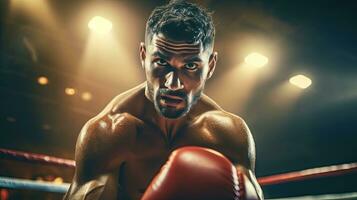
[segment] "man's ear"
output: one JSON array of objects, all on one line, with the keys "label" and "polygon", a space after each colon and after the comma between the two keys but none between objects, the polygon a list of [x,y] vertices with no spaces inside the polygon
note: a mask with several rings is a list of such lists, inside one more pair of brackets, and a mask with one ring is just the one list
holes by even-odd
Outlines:
[{"label": "man's ear", "polygon": [[141,41],[139,50],[141,63],[142,64],[142,68],[146,67],[145,66],[146,53],[146,49],[145,44],[146,43],[142,42]]},{"label": "man's ear", "polygon": [[209,61],[209,70],[207,75],[207,79],[211,78],[212,74],[213,75],[217,62],[218,57],[218,53],[217,52],[213,52],[210,56]]}]

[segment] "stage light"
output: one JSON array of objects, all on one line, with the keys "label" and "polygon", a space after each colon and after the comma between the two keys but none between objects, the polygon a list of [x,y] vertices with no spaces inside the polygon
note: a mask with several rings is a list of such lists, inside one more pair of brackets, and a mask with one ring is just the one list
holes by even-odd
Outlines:
[{"label": "stage light", "polygon": [[262,67],[268,63],[268,58],[258,53],[252,53],[248,55],[245,59],[245,61],[246,63],[255,67]]},{"label": "stage light", "polygon": [[104,34],[110,32],[111,28],[112,30],[112,25],[111,21],[108,20],[100,16],[95,16],[89,21],[88,26],[91,30],[97,33]]},{"label": "stage light", "polygon": [[305,89],[311,85],[312,83],[311,79],[310,79],[307,77],[303,75],[297,75],[295,76],[290,78],[289,81],[292,84],[300,88]]},{"label": "stage light", "polygon": [[47,85],[48,83],[49,82],[47,77],[41,76],[39,78],[38,76],[37,82],[41,85]]},{"label": "stage light", "polygon": [[92,98],[92,94],[89,92],[83,92],[81,96],[81,98],[85,101],[90,101]]},{"label": "stage light", "polygon": [[73,88],[65,88],[65,93],[70,96],[74,95],[76,92],[77,91]]}]

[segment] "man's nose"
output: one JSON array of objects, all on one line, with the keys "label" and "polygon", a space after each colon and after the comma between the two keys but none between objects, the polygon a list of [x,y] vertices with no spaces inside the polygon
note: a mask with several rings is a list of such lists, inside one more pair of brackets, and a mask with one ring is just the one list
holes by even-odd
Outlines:
[{"label": "man's nose", "polygon": [[165,83],[165,87],[166,87],[171,90],[176,90],[183,89],[184,87],[184,86],[181,82],[177,74],[172,71],[171,72],[165,75],[166,82]]}]

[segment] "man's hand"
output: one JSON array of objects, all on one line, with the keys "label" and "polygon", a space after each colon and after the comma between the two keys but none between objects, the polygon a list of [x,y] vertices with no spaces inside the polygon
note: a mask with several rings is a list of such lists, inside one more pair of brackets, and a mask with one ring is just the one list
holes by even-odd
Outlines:
[{"label": "man's hand", "polygon": [[218,152],[211,149],[201,147],[192,146],[188,147],[185,147],[175,150],[171,155],[168,161],[162,168],[160,172],[151,183],[144,194],[142,200],[180,200],[184,199],[188,200],[193,199],[197,200],[218,199],[222,200],[259,199],[258,195],[253,185],[242,167],[237,168],[224,156]]}]

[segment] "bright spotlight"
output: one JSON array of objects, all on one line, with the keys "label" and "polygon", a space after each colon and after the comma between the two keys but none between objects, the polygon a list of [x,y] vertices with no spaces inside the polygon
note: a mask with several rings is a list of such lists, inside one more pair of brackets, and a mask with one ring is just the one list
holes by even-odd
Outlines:
[{"label": "bright spotlight", "polygon": [[47,77],[41,76],[39,78],[38,76],[37,82],[41,85],[45,85],[49,83],[47,82],[49,82]]},{"label": "bright spotlight", "polygon": [[70,96],[74,95],[76,92],[77,91],[73,88],[65,88],[65,93]]},{"label": "bright spotlight", "polygon": [[292,84],[300,88],[304,89],[310,86],[312,83],[311,79],[310,79],[307,77],[303,75],[297,75],[295,76],[290,78],[289,81]]},{"label": "bright spotlight", "polygon": [[91,30],[97,33],[104,34],[110,32],[111,28],[112,30],[112,25],[111,21],[108,20],[100,16],[95,16],[89,21],[88,26]]},{"label": "bright spotlight", "polygon": [[268,63],[268,58],[258,53],[252,53],[248,55],[245,59],[245,61],[246,63],[255,67],[262,67]]}]

